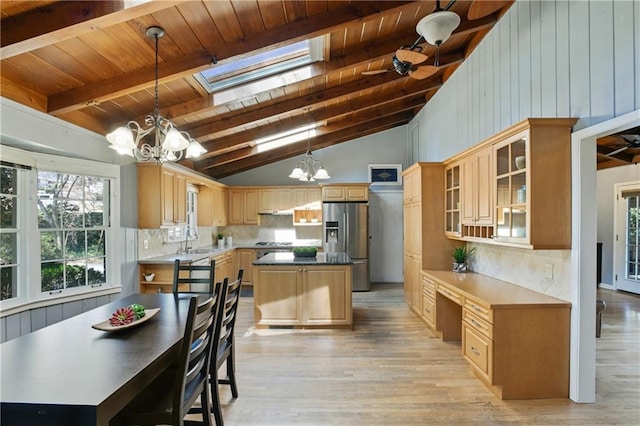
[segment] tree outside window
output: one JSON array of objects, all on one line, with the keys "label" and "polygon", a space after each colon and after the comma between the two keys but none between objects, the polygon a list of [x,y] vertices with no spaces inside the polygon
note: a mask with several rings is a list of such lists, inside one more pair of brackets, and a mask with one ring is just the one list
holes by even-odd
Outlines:
[{"label": "tree outside window", "polygon": [[40,230],[41,260],[41,291],[46,292],[55,292],[70,288],[106,283],[106,232],[109,226],[108,203],[109,180],[101,178],[42,171],[38,171],[38,226]]}]

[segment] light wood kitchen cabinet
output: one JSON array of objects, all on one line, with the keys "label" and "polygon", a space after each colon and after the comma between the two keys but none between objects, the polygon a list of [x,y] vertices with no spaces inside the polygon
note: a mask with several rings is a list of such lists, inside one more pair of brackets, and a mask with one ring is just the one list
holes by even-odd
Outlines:
[{"label": "light wood kitchen cabinet", "polygon": [[286,266],[254,266],[254,316],[257,327],[278,326],[301,326],[305,327],[322,326],[348,326],[352,325],[351,270],[350,265]]},{"label": "light wood kitchen cabinet", "polygon": [[445,196],[444,167],[442,163],[416,163],[403,172],[404,191],[411,191],[411,195],[403,194],[404,203],[403,207],[404,215],[404,292],[407,303],[416,314],[422,315],[423,306],[421,274],[421,270],[426,268],[445,269],[451,268],[450,243],[446,238],[443,232],[444,226],[444,202]]},{"label": "light wood kitchen cabinet", "polygon": [[[482,225],[489,226],[493,226],[493,212],[494,206],[493,202],[492,179],[492,161],[493,153],[491,147],[487,147],[479,151],[475,152],[462,160],[463,164],[462,171],[462,191],[461,216],[463,225],[476,226]],[[471,234],[467,231],[465,235]]]},{"label": "light wood kitchen cabinet", "polygon": [[227,223],[226,215],[227,205],[227,200],[226,189],[220,186],[200,185],[198,195],[198,226],[225,226]]},{"label": "light wood kitchen cabinet", "polygon": [[234,280],[237,276],[234,263],[235,257],[235,251],[231,250],[217,255],[211,256],[210,259],[215,261],[215,282],[222,282],[224,278],[228,278],[230,282]]},{"label": "light wood kitchen cabinet", "polygon": [[138,228],[145,229],[157,229],[164,226],[186,225],[186,192],[187,180],[185,176],[176,171],[165,166],[155,164],[137,163],[137,172],[138,222]]},{"label": "light wood kitchen cabinet", "polygon": [[457,237],[461,235],[461,221],[460,214],[461,196],[460,192],[461,178],[461,163],[455,163],[445,168],[445,234],[448,236],[453,236]]},{"label": "light wood kitchen cabinet", "polygon": [[245,285],[252,285],[252,271],[253,267],[252,264],[255,259],[256,261],[256,251],[252,249],[238,249],[236,254],[237,258],[237,263],[238,267],[236,271],[236,277],[237,275],[237,270],[242,269],[244,270],[242,284]]},{"label": "light wood kitchen cabinet", "polygon": [[493,158],[494,178],[493,189],[495,196],[495,243],[514,244],[533,249],[571,249],[571,129],[577,119],[541,119],[527,119],[511,128],[493,144]]},{"label": "light wood kitchen cabinet", "polygon": [[293,202],[293,190],[289,188],[259,188],[259,213],[264,214],[276,214],[286,212],[292,212],[294,207]]},{"label": "light wood kitchen cabinet", "polygon": [[[174,267],[173,263],[162,264],[154,263],[146,263],[143,261],[138,262],[139,268],[139,293],[171,293],[172,291]],[[144,275],[147,273],[153,273],[154,277],[152,281],[146,281]]]},{"label": "light wood kitchen cabinet", "polygon": [[227,223],[230,225],[258,225],[258,190],[254,188],[236,188],[228,188],[228,210]]},{"label": "light wood kitchen cabinet", "polygon": [[460,236],[447,234],[450,238],[533,249],[567,249],[571,247],[571,129],[577,120],[572,118],[530,118],[522,121],[487,139],[475,146],[445,161],[446,166],[458,163],[463,164],[461,189],[462,231]]},{"label": "light wood kitchen cabinet", "polygon": [[227,189],[223,187],[213,186],[213,226],[227,226]]},{"label": "light wood kitchen cabinet", "polygon": [[368,201],[368,197],[369,183],[363,184],[322,184],[322,201],[327,202],[345,202],[354,201],[358,202],[363,201]]},{"label": "light wood kitchen cabinet", "polygon": [[426,270],[422,276],[436,287],[435,329],[441,333],[443,340],[461,341],[462,355],[473,372],[501,399],[568,398],[569,381],[570,303],[509,283],[476,273],[461,274],[447,271]]},{"label": "light wood kitchen cabinet", "polygon": [[320,188],[295,188],[293,191],[293,204],[294,208],[293,213],[293,226],[322,226],[322,196]]}]

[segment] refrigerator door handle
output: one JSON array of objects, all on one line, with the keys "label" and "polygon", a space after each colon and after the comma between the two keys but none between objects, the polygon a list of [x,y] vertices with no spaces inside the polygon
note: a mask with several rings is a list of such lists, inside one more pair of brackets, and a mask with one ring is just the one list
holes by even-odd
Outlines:
[{"label": "refrigerator door handle", "polygon": [[345,252],[348,253],[349,251],[349,243],[348,239],[350,234],[349,233],[349,228],[348,215],[345,211],[345,213],[343,213],[343,222],[345,230],[343,236],[344,234],[344,242]]}]

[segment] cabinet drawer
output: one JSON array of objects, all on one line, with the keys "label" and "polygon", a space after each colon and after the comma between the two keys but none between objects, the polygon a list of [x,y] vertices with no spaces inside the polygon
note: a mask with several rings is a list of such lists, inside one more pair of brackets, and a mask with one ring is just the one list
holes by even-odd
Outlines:
[{"label": "cabinet drawer", "polygon": [[436,294],[436,286],[434,282],[430,280],[427,276],[423,275],[422,278],[422,289],[424,295],[430,297],[434,300],[435,300]]},{"label": "cabinet drawer", "polygon": [[463,355],[476,371],[490,383],[491,383],[492,371],[492,341],[484,337],[469,326],[463,322],[463,340],[462,344],[463,348]]},{"label": "cabinet drawer", "polygon": [[465,309],[463,309],[463,319],[467,324],[475,329],[487,337],[492,339],[493,335],[493,325],[480,317],[469,311],[465,305]]},{"label": "cabinet drawer", "polygon": [[434,327],[435,321],[435,310],[436,308],[433,299],[423,296],[422,301],[423,301],[422,306],[422,316],[428,323],[432,327]]},{"label": "cabinet drawer", "polygon": [[471,299],[467,298],[465,301],[465,308],[472,312],[476,315],[492,324],[493,322],[492,310],[487,306]]},{"label": "cabinet drawer", "polygon": [[459,305],[462,305],[463,299],[462,295],[458,293],[458,292],[447,287],[441,284],[439,284],[437,288],[438,293],[442,294],[443,295],[453,301]]}]

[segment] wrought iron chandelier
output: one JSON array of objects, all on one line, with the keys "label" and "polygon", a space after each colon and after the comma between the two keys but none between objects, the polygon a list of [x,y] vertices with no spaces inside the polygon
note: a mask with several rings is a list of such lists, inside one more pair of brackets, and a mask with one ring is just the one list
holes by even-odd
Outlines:
[{"label": "wrought iron chandelier", "polygon": [[[207,151],[202,147],[203,146],[185,132],[177,130],[173,123],[160,115],[158,82],[159,78],[158,53],[158,40],[165,35],[162,27],[152,26],[146,29],[146,36],[155,39],[155,105],[153,113],[145,116],[144,123],[145,127],[140,126],[136,121],[129,121],[126,126],[120,127],[105,136],[111,144],[109,147],[117,151],[118,153],[135,157],[139,161],[154,161],[158,163],[178,161],[183,158],[195,158]],[[149,136],[154,138],[153,144],[144,139]]]},{"label": "wrought iron chandelier", "polygon": [[313,158],[310,149],[309,125],[307,128],[307,150],[304,158],[297,163],[288,178],[296,179],[307,182],[313,182],[317,180],[331,179],[323,165],[322,162]]}]

